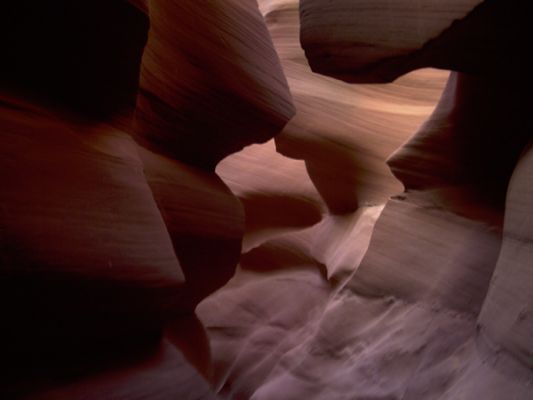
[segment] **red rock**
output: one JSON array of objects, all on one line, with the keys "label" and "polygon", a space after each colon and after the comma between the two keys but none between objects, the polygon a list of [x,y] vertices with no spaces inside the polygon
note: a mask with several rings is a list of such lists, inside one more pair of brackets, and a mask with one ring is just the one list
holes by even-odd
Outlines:
[{"label": "red rock", "polygon": [[[297,114],[275,141],[282,154],[306,160],[309,175],[329,208],[317,225],[274,232],[264,241],[243,255],[239,271],[230,284],[200,304],[199,313],[210,335],[215,363],[215,381],[221,393],[230,397],[302,399],[385,398],[425,399],[528,398],[532,397],[528,312],[527,232],[528,226],[527,154],[521,161],[510,185],[506,205],[504,200],[509,177],[524,146],[531,137],[530,124],[526,121],[527,65],[519,52],[503,70],[486,43],[509,43],[507,52],[516,52],[523,40],[514,28],[502,33],[525,3],[513,8],[504,2],[488,1],[469,13],[470,2],[463,2],[466,18],[447,29],[433,41],[413,31],[413,38],[422,40],[420,47],[411,43],[404,56],[372,66],[364,47],[354,43],[352,57],[315,59],[303,28],[303,44],[314,68],[347,81],[384,81],[424,65],[455,67],[476,74],[454,73],[438,107],[426,123],[389,160],[390,167],[407,189],[402,194],[377,171],[388,151],[417,130],[414,121],[430,115],[412,111],[439,93],[434,82],[395,100],[394,96],[403,86],[357,86],[353,89],[307,72],[293,36],[295,4],[288,0],[261,1],[295,99]],[[363,24],[348,26],[328,21],[329,8],[343,18],[351,18],[340,2],[315,2],[316,40],[331,39],[329,33],[360,28]],[[391,16],[408,17],[415,5],[395,3],[388,8]],[[403,120],[389,117],[407,103]],[[250,195],[259,188],[253,183],[238,189]],[[384,206],[373,231],[370,210],[378,212]],[[501,227],[506,206],[514,221]],[[427,15],[439,10],[434,4],[418,11]],[[355,172],[368,172],[368,179],[351,179]],[[397,24],[406,30],[411,29],[408,18]],[[347,47],[332,39],[330,49]],[[405,38],[389,36],[395,46]],[[384,31],[368,29],[368,34],[378,36]],[[353,69],[357,61],[369,69]],[[497,276],[488,292],[494,268]],[[477,50],[473,45],[487,34]],[[259,176],[272,176],[255,168]],[[371,139],[382,145],[372,148]],[[290,182],[290,178],[279,176],[280,181]],[[353,161],[344,163],[341,154]],[[380,22],[384,13],[375,13]]]},{"label": "red rock", "polygon": [[276,152],[274,140],[261,145],[249,146],[242,151],[225,158],[217,167],[217,172],[243,204],[246,219],[245,234],[243,241],[243,252],[247,252],[265,241],[282,233],[309,227],[321,220],[324,209],[323,202],[308,176],[304,161],[289,159]]},{"label": "red rock", "polygon": [[233,0],[222,3],[208,3],[189,0],[177,2],[164,0],[149,2],[151,30],[143,58],[140,84],[141,88],[136,113],[136,136],[142,144],[168,156],[204,168],[213,168],[222,158],[252,143],[265,142],[279,132],[294,113],[290,94],[268,32],[254,0]]},{"label": "red rock", "polygon": [[273,1],[263,0],[260,4],[287,77],[297,111],[295,116],[275,139],[277,151],[288,157],[305,160],[309,176],[331,211],[338,214],[355,212],[358,207],[383,203],[388,197],[401,191],[401,185],[391,176],[390,169],[382,162],[416,130],[432,110],[448,73],[432,70],[426,70],[403,77],[391,85],[350,85],[312,72],[298,41],[299,26],[297,2],[292,0]]},{"label": "red rock", "polygon": [[531,12],[526,1],[519,1],[510,6],[506,1],[455,0],[446,4],[435,1],[425,1],[421,3],[406,1],[387,1],[343,0],[332,2],[325,0],[302,0],[300,10],[301,21],[301,41],[312,70],[350,82],[389,82],[410,71],[426,67],[434,67],[470,73],[497,73],[507,69],[516,71],[523,68],[522,49],[526,44],[527,33],[524,28]]},{"label": "red rock", "polygon": [[[442,97],[434,112],[415,135],[387,161],[394,174],[403,182],[407,189],[429,189],[439,187],[465,187],[463,196],[469,192],[478,197],[474,209],[459,211],[463,213],[479,213],[484,204],[501,210],[504,205],[507,184],[519,156],[530,136],[529,127],[520,120],[525,111],[524,104],[525,93],[516,87],[506,78],[476,76],[456,73],[452,73]],[[446,193],[441,192],[442,197],[446,197]]]},{"label": "red rock", "polygon": [[192,312],[197,303],[211,293],[225,284],[233,275],[240,256],[242,238],[244,231],[244,213],[240,203],[216,174],[203,171],[174,160],[156,154],[139,147],[140,157],[143,163],[146,178],[165,223],[176,254],[185,275],[186,283],[179,293],[180,301],[179,309]]},{"label": "red rock", "polygon": [[360,294],[371,297],[392,296],[412,302],[421,301],[476,315],[480,311],[499,252],[501,233],[498,227],[486,222],[481,223],[457,216],[444,209],[433,209],[431,202],[425,202],[423,197],[408,196],[406,200],[390,200],[385,207],[374,229],[369,248],[360,266],[348,286]]},{"label": "red rock", "polygon": [[110,370],[108,366],[94,372],[90,376],[82,377],[69,384],[57,384],[52,388],[28,395],[25,399],[54,400],[90,398],[95,399],[149,399],[163,400],[172,398],[188,400],[190,399],[213,400],[217,397],[212,393],[208,384],[186,361],[180,353],[168,342],[164,341],[156,349],[147,351],[145,355],[133,359],[126,365],[113,366]]},{"label": "red rock", "polygon": [[3,106],[1,110],[1,168],[3,187],[0,194],[2,238],[0,269],[2,276],[2,306],[6,324],[3,333],[18,341],[28,334],[43,338],[82,341],[86,338],[109,338],[135,329],[148,330],[161,325],[165,316],[175,308],[175,291],[182,287],[184,279],[165,226],[142,172],[142,165],[136,153],[135,143],[128,136],[108,125],[90,125],[68,120],[24,104],[10,103],[12,107]]}]

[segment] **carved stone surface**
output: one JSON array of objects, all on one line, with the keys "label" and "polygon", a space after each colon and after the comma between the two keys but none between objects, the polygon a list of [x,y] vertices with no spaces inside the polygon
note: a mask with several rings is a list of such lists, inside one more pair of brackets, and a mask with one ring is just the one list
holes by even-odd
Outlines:
[{"label": "carved stone surface", "polygon": [[0,376],[0,399],[276,399],[529,400],[533,398],[533,126],[529,117],[532,66],[527,54],[531,8],[528,1],[482,0],[372,0],[90,0],[49,2],[22,0],[3,5],[0,41],[3,56],[0,71],[0,353],[5,368]]}]

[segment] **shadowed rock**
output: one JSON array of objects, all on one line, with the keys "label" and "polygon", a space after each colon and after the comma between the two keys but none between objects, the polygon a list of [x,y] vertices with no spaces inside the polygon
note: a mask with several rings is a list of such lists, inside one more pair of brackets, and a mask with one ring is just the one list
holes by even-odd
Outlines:
[{"label": "shadowed rock", "polygon": [[410,71],[426,67],[434,67],[470,73],[498,72],[504,69],[514,70],[523,68],[522,54],[528,35],[525,28],[531,12],[527,0],[515,1],[511,6],[504,0],[456,0],[444,3],[431,0],[416,2],[398,0],[392,1],[340,0],[336,1],[318,0],[301,0],[300,14],[302,22],[301,29],[301,41],[312,70],[350,82],[389,82]]},{"label": "shadowed rock", "polygon": [[289,90],[268,32],[254,0],[234,0],[222,2],[176,1],[161,0],[149,2],[151,30],[143,58],[139,95],[136,114],[136,137],[144,145],[166,155],[203,168],[213,168],[222,158],[252,143],[265,142],[279,132],[294,113]]},{"label": "shadowed rock", "polygon": [[183,286],[185,280],[164,224],[145,179],[134,141],[121,131],[104,124],[91,125],[77,122],[19,102],[3,98],[13,106],[0,108],[0,173],[4,186],[0,194],[0,222],[2,242],[0,249],[1,302],[4,319],[2,334],[5,351],[17,357],[58,346],[58,354],[62,347],[93,345],[97,341],[115,340],[133,331],[141,335],[161,328],[166,319],[174,315],[179,298],[175,295]]},{"label": "shadowed rock", "polygon": [[139,147],[140,157],[143,163],[146,178],[165,223],[176,254],[185,275],[186,283],[180,293],[180,308],[191,313],[199,301],[226,283],[233,275],[240,255],[242,238],[244,231],[244,215],[241,203],[229,190],[216,174],[203,171],[174,160],[158,155]]},{"label": "shadowed rock", "polygon": [[4,4],[0,29],[0,43],[3,53],[0,68],[0,87],[18,94],[40,99],[47,104],[69,109],[96,118],[107,118],[111,115],[133,109],[137,93],[141,58],[146,41],[149,24],[147,16],[124,0],[83,0],[79,1],[61,0],[50,3],[34,0],[22,0]]}]

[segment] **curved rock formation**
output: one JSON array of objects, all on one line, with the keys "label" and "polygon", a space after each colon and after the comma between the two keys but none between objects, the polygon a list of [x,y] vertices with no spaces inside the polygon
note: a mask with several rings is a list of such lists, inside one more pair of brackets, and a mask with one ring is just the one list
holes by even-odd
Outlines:
[{"label": "curved rock formation", "polygon": [[[263,20],[254,1],[225,3],[115,0],[107,2],[61,2],[48,6],[31,0],[8,5],[7,13],[12,19],[2,26],[2,43],[7,57],[0,70],[0,171],[4,186],[0,195],[0,270],[4,321],[2,355],[12,370],[2,377],[0,397],[44,398],[215,398],[208,385],[193,368],[208,378],[210,371],[210,354],[204,330],[193,312],[197,303],[231,279],[239,258],[244,227],[243,206],[212,170],[221,158],[249,144],[268,140],[279,131],[293,114],[291,96]],[[163,337],[165,351],[157,353]]]},{"label": "curved rock formation", "polygon": [[149,23],[147,16],[123,0],[84,0],[75,2],[62,0],[49,4],[34,0],[23,0],[4,5],[0,30],[0,44],[3,50],[3,60],[0,66],[0,87],[33,99],[40,99],[48,104],[80,112],[93,118],[107,118],[113,114],[132,109],[135,104],[138,85],[140,61],[147,38]]},{"label": "curved rock formation", "polygon": [[294,112],[286,81],[262,17],[254,0],[233,0],[222,3],[190,1],[162,1],[149,2],[151,29],[149,39],[144,53],[136,118],[136,136],[142,143],[166,155],[203,168],[213,168],[222,158],[254,142],[265,142],[279,132],[292,116]]},{"label": "curved rock formation", "polygon": [[510,6],[505,0],[460,0],[443,3],[436,1],[407,2],[401,0],[376,2],[343,0],[331,2],[326,0],[302,0],[300,10],[302,22],[301,41],[312,70],[350,82],[389,82],[412,70],[425,67],[433,67],[473,73],[493,72],[522,69],[523,65],[522,50],[526,44],[527,33],[525,27],[531,12],[528,2],[520,0]]},{"label": "curved rock formation", "polygon": [[244,231],[244,214],[240,203],[224,184],[216,174],[203,171],[174,160],[153,153],[140,147],[139,151],[146,178],[165,223],[176,254],[185,275],[186,285],[180,293],[180,309],[193,311],[197,303],[215,290],[222,286],[232,277],[241,252],[241,242]]},{"label": "curved rock formation", "polygon": [[3,315],[0,352],[7,369],[0,377],[0,397],[34,399],[280,399],[527,400],[533,398],[532,249],[533,160],[532,127],[528,118],[531,63],[525,56],[530,7],[525,0],[380,1],[272,0],[183,1],[157,0],[60,1],[53,4],[24,0],[4,6],[8,21],[0,27],[5,62],[0,65],[0,306]]},{"label": "curved rock formation", "polygon": [[354,87],[313,74],[305,67],[288,62],[287,73],[298,112],[276,140],[278,151],[287,156],[305,160],[309,176],[331,211],[336,214],[354,212],[358,207],[383,203],[388,197],[401,191],[401,187],[384,162],[391,153],[400,146],[421,123],[426,115],[432,111],[438,90],[443,84],[446,75],[430,70],[408,76],[392,85],[383,87],[363,86]]},{"label": "curved rock formation", "polygon": [[263,11],[289,83],[297,111],[295,116],[276,139],[277,150],[285,156],[305,160],[309,176],[332,212],[338,214],[353,212],[360,206],[383,203],[388,197],[401,191],[401,187],[383,161],[415,131],[433,109],[447,75],[431,69],[406,76],[388,86],[349,85],[324,76],[312,73],[306,60],[298,39],[299,20],[298,15],[298,2],[293,0],[273,1],[262,0],[259,5]]},{"label": "curved rock formation", "polygon": [[[510,26],[523,18],[525,2],[512,6],[502,1],[464,2],[443,12],[436,4],[386,3],[380,13],[364,2],[301,1],[302,43],[313,69],[350,82],[386,81],[425,65],[461,70],[452,74],[435,112],[429,117],[432,103],[423,95],[438,96],[438,86],[422,86],[403,97],[401,79],[387,87],[361,85],[352,87],[307,73],[300,50],[294,44],[296,4],[287,0],[261,3],[292,89],[298,113],[276,140],[281,153],[305,160],[309,174],[328,207],[319,224],[276,235],[242,256],[238,274],[225,288],[203,302],[198,310],[213,343],[216,387],[228,398],[339,399],[349,398],[456,399],[531,398],[531,330],[528,321],[529,294],[528,231],[528,153],[523,153],[506,195],[509,179],[520,155],[531,138],[531,125],[527,120],[528,64],[520,54],[521,28]],[[383,141],[392,130],[404,144],[387,162],[406,189],[405,194],[390,184],[371,193],[366,185],[378,185],[375,167],[393,151]],[[428,119],[411,139],[404,124],[384,113],[402,110],[413,134],[417,115]],[[508,41],[509,65],[494,60],[489,46]],[[370,179],[350,179],[346,185],[352,195],[340,189],[349,175],[369,169]],[[341,152],[351,155],[353,162],[342,165]],[[409,31],[406,37],[391,33],[398,27]],[[282,304],[277,303],[289,290],[295,293]],[[374,150],[368,142],[374,139],[383,146]],[[399,17],[390,25],[383,16]],[[424,83],[418,71],[411,76]],[[426,24],[417,32],[412,25]],[[349,147],[349,140],[362,145]],[[361,12],[349,14],[358,7]]]},{"label": "curved rock formation", "polygon": [[109,337],[123,334],[132,328],[144,330],[161,324],[160,319],[172,309],[176,290],[180,290],[185,280],[164,224],[145,179],[133,139],[109,125],[83,125],[23,104],[11,103],[11,108],[3,106],[1,112],[2,142],[1,172],[4,185],[0,197],[1,203],[2,249],[1,266],[4,315],[14,318],[3,331],[11,338],[10,343],[19,342],[22,332],[31,332],[38,327],[41,335],[64,340],[75,337],[80,341],[83,336]]},{"label": "curved rock formation", "polygon": [[251,250],[269,239],[285,232],[310,227],[321,220],[324,206],[320,197],[307,174],[304,161],[288,159],[276,152],[275,144],[273,140],[261,145],[250,146],[240,152],[226,158],[217,166],[217,172],[243,204],[246,223],[245,235],[243,239],[243,253]]},{"label": "curved rock formation", "polygon": [[160,400],[164,400],[172,398],[187,399],[214,400],[216,397],[209,386],[185,360],[181,354],[169,342],[165,341],[159,345],[139,356],[129,359],[127,365],[120,365],[109,371],[104,371],[62,387],[43,390],[39,393],[28,396],[26,398],[40,400],[73,399],[85,398],[100,399],[114,398],[133,399],[147,398]]}]

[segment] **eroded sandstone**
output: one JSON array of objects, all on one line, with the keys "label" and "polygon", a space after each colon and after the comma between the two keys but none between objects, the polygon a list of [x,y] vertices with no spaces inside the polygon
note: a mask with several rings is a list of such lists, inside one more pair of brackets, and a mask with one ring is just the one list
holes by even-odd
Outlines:
[{"label": "eroded sandstone", "polygon": [[531,197],[532,149],[528,104],[530,63],[524,55],[530,11],[526,1],[456,0],[449,2],[282,0],[210,1],[126,0],[47,4],[27,0],[7,5],[8,22],[0,27],[6,59],[0,68],[0,277],[3,323],[0,348],[8,370],[0,379],[0,397],[59,399],[93,398],[310,399],[529,399],[533,397],[531,299]]}]

